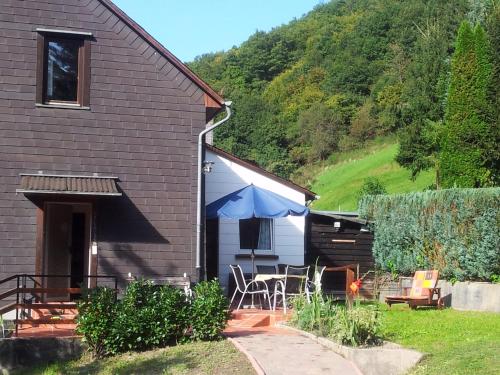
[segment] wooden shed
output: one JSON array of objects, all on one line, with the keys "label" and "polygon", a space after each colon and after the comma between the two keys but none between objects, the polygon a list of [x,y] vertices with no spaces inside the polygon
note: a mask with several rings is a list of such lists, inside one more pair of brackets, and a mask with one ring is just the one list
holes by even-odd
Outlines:
[{"label": "wooden shed", "polygon": [[[331,267],[336,267],[353,264],[359,265],[357,277],[364,277],[360,294],[363,298],[373,298],[373,272],[368,272],[374,270],[374,259],[372,254],[373,234],[369,228],[369,223],[358,217],[357,213],[353,212],[320,211],[312,210],[306,221],[306,254],[305,258],[307,264],[316,264]],[[340,297],[344,294],[346,286],[345,275],[340,272],[328,272],[323,277],[323,290],[329,294]]]}]

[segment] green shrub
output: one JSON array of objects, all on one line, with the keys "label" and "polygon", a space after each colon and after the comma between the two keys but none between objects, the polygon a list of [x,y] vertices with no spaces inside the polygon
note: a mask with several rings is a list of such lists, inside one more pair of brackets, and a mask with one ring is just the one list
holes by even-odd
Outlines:
[{"label": "green shrub", "polygon": [[94,356],[98,358],[108,354],[108,340],[111,336],[113,329],[113,323],[116,316],[117,307],[115,290],[100,287],[91,290],[85,291],[80,302],[78,304],[78,308],[79,314],[77,318],[77,333],[83,335],[83,339]]},{"label": "green shrub", "polygon": [[500,234],[498,230],[500,223],[500,188],[489,188],[485,189],[453,189],[401,195],[373,196],[365,196],[360,202],[359,209],[361,217],[374,221],[375,237],[373,247],[373,252],[376,264],[380,269],[405,275],[412,275],[417,269],[439,269],[441,277],[451,280],[482,280],[489,281],[495,275],[500,274]]},{"label": "green shrub", "polygon": [[218,339],[226,326],[229,315],[229,304],[218,281],[213,280],[208,282],[201,282],[194,287],[194,298],[191,305],[192,338],[195,340],[213,340]]},{"label": "green shrub", "polygon": [[135,281],[128,286],[121,300],[116,301],[114,291],[104,288],[97,288],[90,291],[78,305],[79,313],[77,331],[82,334],[90,349],[95,356],[101,357],[105,355],[115,354],[131,350],[144,350],[173,343],[183,337],[189,326],[190,317],[189,313],[190,305],[183,292],[170,286],[158,286],[146,281]]},{"label": "green shrub", "polygon": [[177,341],[183,336],[189,326],[189,304],[183,292],[171,286],[159,286],[147,281],[135,281],[128,286],[120,303],[113,326],[112,336],[109,340],[109,352],[114,354],[130,350],[145,350],[149,348],[163,346]]},{"label": "green shrub", "polygon": [[381,181],[377,178],[372,176],[365,179],[360,189],[357,193],[357,196],[358,200],[365,196],[366,195],[370,195],[387,194],[387,191],[385,187]]},{"label": "green shrub", "polygon": [[312,298],[309,304],[304,297],[298,297],[293,301],[294,313],[290,322],[298,328],[307,331],[323,336],[328,337],[341,344],[356,346],[377,344],[381,341],[379,337],[379,329],[380,327],[378,310],[369,306],[356,305],[349,308],[334,302],[331,298],[322,298],[320,293],[315,293]]},{"label": "green shrub", "polygon": [[343,344],[355,346],[375,344],[380,343],[379,332],[380,327],[379,320],[379,314],[377,309],[369,306],[362,306],[359,305],[348,308],[341,306],[337,308],[336,313],[337,319],[333,321],[333,327],[330,332],[330,337]]}]

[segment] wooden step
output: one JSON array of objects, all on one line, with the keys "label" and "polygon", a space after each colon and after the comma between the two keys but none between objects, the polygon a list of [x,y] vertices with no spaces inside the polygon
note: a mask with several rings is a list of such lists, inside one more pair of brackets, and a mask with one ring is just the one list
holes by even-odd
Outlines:
[{"label": "wooden step", "polygon": [[50,294],[80,294],[82,290],[81,288],[19,288],[19,293],[29,293]]},{"label": "wooden step", "polygon": [[27,319],[22,319],[14,320],[14,323],[17,324],[24,325],[28,324],[32,325],[45,324],[75,324],[77,320],[73,319],[65,318],[61,319],[41,318],[37,319],[33,318],[25,318]]},{"label": "wooden step", "polygon": [[27,309],[39,310],[40,309],[58,309],[62,310],[67,309],[75,309],[77,308],[77,304],[72,302],[63,302],[59,303],[55,302],[51,302],[47,303],[32,303],[20,304],[19,307],[23,307]]}]

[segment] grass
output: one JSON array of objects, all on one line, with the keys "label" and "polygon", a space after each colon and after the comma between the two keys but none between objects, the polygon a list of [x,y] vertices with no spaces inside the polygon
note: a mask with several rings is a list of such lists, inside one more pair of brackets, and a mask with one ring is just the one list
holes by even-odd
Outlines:
[{"label": "grass", "polygon": [[234,347],[232,343],[226,340],[214,342],[197,342],[184,344],[176,346],[139,353],[129,353],[100,360],[92,360],[87,354],[79,360],[57,363],[32,369],[21,373],[28,375],[40,374],[49,375],[98,374],[106,375],[111,374],[115,375],[124,374],[164,374],[179,375],[183,374],[192,375],[210,374],[225,375],[235,374],[248,375],[256,373],[245,356]]},{"label": "grass", "polygon": [[500,314],[476,312],[464,312],[451,309],[438,310],[434,309],[418,309],[414,311],[403,305],[396,305],[389,310],[384,306],[382,333],[386,339],[428,354],[410,374],[416,375],[427,374],[425,375],[442,374],[454,375],[463,374],[480,374],[484,375],[500,373]]},{"label": "grass", "polygon": [[357,193],[367,177],[372,176],[378,178],[386,188],[389,194],[421,191],[434,183],[434,170],[429,170],[420,174],[414,182],[410,178],[410,172],[397,164],[394,160],[399,145],[391,138],[378,140],[365,148],[347,153],[335,154],[330,158],[328,166],[323,166],[321,170],[315,171],[316,175],[310,189],[322,197],[313,204],[313,209],[328,210],[352,211],[357,209]]}]

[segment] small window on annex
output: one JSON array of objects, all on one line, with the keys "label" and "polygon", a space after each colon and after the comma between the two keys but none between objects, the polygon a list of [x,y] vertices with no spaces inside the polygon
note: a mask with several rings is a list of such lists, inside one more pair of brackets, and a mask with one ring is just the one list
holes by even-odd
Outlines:
[{"label": "small window on annex", "polygon": [[90,47],[90,42],[87,35],[50,32],[52,33],[39,32],[38,37],[38,57],[37,80],[37,103],[44,105],[59,105],[75,106],[80,107],[89,105]]},{"label": "small window on annex", "polygon": [[245,219],[239,220],[240,245],[240,249],[268,250],[267,251],[272,250],[273,224],[273,219],[250,218],[252,219]]}]

